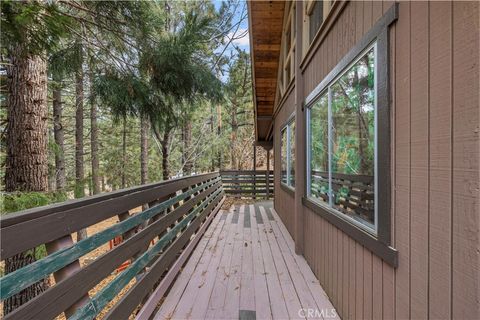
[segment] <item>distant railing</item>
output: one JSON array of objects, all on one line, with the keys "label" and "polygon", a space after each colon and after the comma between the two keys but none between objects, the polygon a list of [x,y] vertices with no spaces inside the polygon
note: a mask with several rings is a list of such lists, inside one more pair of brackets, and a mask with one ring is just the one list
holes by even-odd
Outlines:
[{"label": "distant railing", "polygon": [[220,172],[225,193],[230,196],[239,198],[262,199],[269,199],[273,198],[274,192],[274,181],[273,174],[271,171],[267,179],[267,170],[259,170],[255,171],[251,170],[245,171],[225,170]]},{"label": "distant railing", "polygon": [[[344,213],[353,217],[358,216],[373,223],[374,219],[374,177],[367,175],[356,175],[350,174],[332,173],[332,186],[334,207]],[[311,182],[311,186],[312,194],[320,198],[324,201],[328,202],[328,181],[329,177],[328,172],[312,171]]]},{"label": "distant railing", "polygon": [[[110,309],[104,319],[127,319],[138,306],[150,296],[162,297],[196,243],[221,206],[224,196],[219,173],[211,173],[151,184],[25,211],[3,217],[0,221],[1,227],[1,259],[4,260],[24,251],[46,244],[48,256],[6,275],[1,278],[0,299],[6,299],[44,278],[54,275],[56,283],[47,290],[5,316],[5,319],[51,319],[64,312],[71,319],[93,319],[132,281],[136,281]],[[76,243],[72,242],[72,233],[96,224],[112,217],[118,217],[118,222]],[[83,267],[78,262],[80,258],[119,236],[123,237],[121,243]],[[94,295],[89,297],[88,292],[109,276],[126,261],[131,261],[128,266]],[[148,312],[142,309],[143,315],[148,316]],[[128,212],[134,209],[137,213]]]}]

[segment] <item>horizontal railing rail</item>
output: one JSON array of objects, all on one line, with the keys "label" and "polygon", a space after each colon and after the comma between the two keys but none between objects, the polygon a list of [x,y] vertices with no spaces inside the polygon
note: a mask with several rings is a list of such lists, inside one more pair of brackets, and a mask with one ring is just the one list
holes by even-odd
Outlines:
[{"label": "horizontal railing rail", "polygon": [[260,198],[268,199],[273,198],[274,192],[274,182],[273,173],[269,172],[267,179],[267,170],[255,170],[257,171],[249,170],[238,171],[232,170],[223,170],[225,171],[220,171],[223,187],[226,194],[235,197],[239,198],[262,199]]},{"label": "horizontal railing rail", "polygon": [[[349,215],[358,216],[373,221],[374,217],[374,176],[366,175],[343,174],[339,173],[332,173],[332,186],[335,208]],[[328,201],[328,192],[329,176],[328,172],[312,171],[311,182],[311,189],[313,194],[321,198],[325,201]]]},{"label": "horizontal railing rail", "polygon": [[[31,249],[45,244],[49,254],[45,257],[1,277],[0,299],[7,299],[38,281],[54,275],[55,284],[34,298],[5,316],[5,319],[52,319],[64,312],[71,319],[94,319],[129,284],[129,288],[105,315],[106,319],[126,319],[149,295],[162,280],[167,270],[173,265],[184,249],[200,230],[205,231],[205,227],[219,210],[224,197],[220,173],[210,173],[156,183],[25,211],[3,217],[0,221],[1,231],[1,259],[4,260]],[[78,242],[72,242],[71,233],[92,226],[116,216],[118,221]],[[80,266],[78,260],[118,237],[123,241],[84,266]],[[94,295],[88,296],[89,292],[127,261],[131,263],[122,271],[118,271],[115,277],[99,288]]]}]

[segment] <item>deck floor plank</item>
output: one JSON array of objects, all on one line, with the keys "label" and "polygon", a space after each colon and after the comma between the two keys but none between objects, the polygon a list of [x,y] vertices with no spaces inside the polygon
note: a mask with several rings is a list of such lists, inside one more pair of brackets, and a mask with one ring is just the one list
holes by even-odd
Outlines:
[{"label": "deck floor plank", "polygon": [[233,255],[234,239],[237,223],[234,221],[239,209],[235,208],[232,213],[232,220],[230,224],[223,255],[221,258],[219,267],[217,270],[217,274],[207,307],[206,319],[213,319],[220,313],[224,305],[228,282],[230,269],[231,261]]},{"label": "deck floor plank", "polygon": [[278,215],[274,209],[270,209],[275,218],[278,221],[277,225],[279,228],[292,255],[295,259],[301,271],[302,276],[304,277],[309,288],[316,302],[319,309],[327,309],[332,310],[334,308],[325,291],[321,286],[319,280],[314,276],[313,272],[306,261],[302,256],[295,254],[294,242],[288,231],[281,221]]},{"label": "deck floor plank", "polygon": [[185,319],[190,318],[193,306],[195,302],[198,292],[205,280],[205,275],[209,265],[218,242],[220,242],[220,236],[222,231],[228,220],[224,220],[219,223],[214,231],[210,240],[200,259],[197,264],[196,268],[192,274],[188,285],[182,294],[181,303],[178,303],[172,316],[172,318]]},{"label": "deck floor plank", "polygon": [[252,250],[254,262],[254,288],[255,300],[256,314],[258,319],[272,319],[271,304],[268,292],[266,275],[260,243],[259,236],[259,226],[263,226],[263,220],[261,220],[261,214],[257,207],[253,205],[250,205],[251,212],[255,214],[256,218],[252,222]]},{"label": "deck floor plank", "polygon": [[330,315],[333,307],[322,287],[303,257],[295,254],[293,240],[275,211],[271,206],[271,202],[258,202],[251,205],[243,205],[221,213],[216,217],[199,243],[155,315],[154,319],[237,319],[255,315],[256,319],[297,319],[302,317],[301,309],[316,309],[324,312],[328,309]]},{"label": "deck floor plank", "polygon": [[208,265],[203,271],[201,275],[201,280],[197,287],[196,297],[191,302],[190,312],[186,315],[179,314],[175,314],[175,318],[180,318],[203,319],[205,316],[216,276],[217,276],[217,270],[225,247],[227,234],[230,231],[229,226],[230,224],[228,218],[227,218],[223,227],[219,235],[219,238],[215,246],[212,247],[209,252],[212,256]]},{"label": "deck floor plank", "polygon": [[254,270],[253,262],[252,241],[251,217],[252,213],[250,206],[246,205],[244,211],[244,220],[245,222],[243,231],[244,239],[243,237],[241,269],[240,294],[240,310],[255,310],[255,301]]},{"label": "deck floor plank", "polygon": [[154,319],[166,319],[171,317],[177,305],[180,300],[185,289],[188,285],[194,271],[207,246],[208,243],[212,238],[213,233],[223,220],[221,218],[222,214],[218,214],[212,222],[190,257],[184,268],[175,281],[174,285],[165,298],[164,302],[162,303],[162,307],[156,315]]},{"label": "deck floor plank", "polygon": [[[233,255],[231,261],[227,288],[224,305],[222,309],[218,311],[214,317],[216,319],[234,319],[239,317],[240,303],[240,291],[243,251],[242,252],[244,238],[243,227],[243,223],[238,223],[237,227],[235,231],[234,240]],[[242,205],[239,214],[239,221],[244,222],[245,207],[246,206]]]}]

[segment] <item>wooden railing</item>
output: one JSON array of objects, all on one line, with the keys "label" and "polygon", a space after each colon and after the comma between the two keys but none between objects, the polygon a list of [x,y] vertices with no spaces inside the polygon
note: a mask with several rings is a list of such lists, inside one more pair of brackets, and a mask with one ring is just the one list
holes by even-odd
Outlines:
[{"label": "wooden railing", "polygon": [[[354,175],[350,174],[332,173],[332,185],[334,200],[334,205],[336,209],[354,217],[358,216],[365,220],[373,222],[374,216],[374,177],[367,175]],[[312,191],[315,196],[319,197],[328,203],[328,181],[329,177],[327,172],[313,171],[311,186]]]},{"label": "wooden railing", "polygon": [[272,171],[268,176],[267,180],[267,170],[247,171],[224,170],[220,172],[225,193],[231,196],[240,198],[261,199],[269,199],[273,198],[274,190],[274,181]]},{"label": "wooden railing", "polygon": [[[47,290],[7,315],[4,319],[51,319],[64,312],[71,319],[94,319],[130,283],[135,282],[107,312],[105,319],[127,319],[138,306],[152,295],[161,297],[175,277],[189,253],[219,209],[224,199],[221,179],[219,173],[210,173],[141,186],[54,205],[24,211],[1,218],[1,259],[4,260],[24,251],[46,244],[48,256],[6,275],[1,278],[0,299],[8,298],[42,279],[54,275],[55,283]],[[118,222],[78,242],[73,242],[70,234],[117,216]],[[123,237],[121,243],[84,266],[80,266],[79,259],[117,237]],[[92,296],[88,295],[90,291],[128,260],[130,264]],[[143,310],[143,315],[148,316],[148,312]]]}]

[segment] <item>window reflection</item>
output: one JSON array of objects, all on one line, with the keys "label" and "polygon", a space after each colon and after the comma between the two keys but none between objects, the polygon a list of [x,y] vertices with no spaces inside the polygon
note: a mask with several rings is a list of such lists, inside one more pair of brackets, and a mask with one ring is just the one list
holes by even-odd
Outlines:
[{"label": "window reflection", "polygon": [[[330,203],[333,208],[371,228],[375,227],[375,196],[374,192],[375,158],[375,45],[360,58],[360,59],[328,87],[328,91],[321,95],[319,99],[311,106],[309,119],[310,141],[310,186],[309,195],[318,201]],[[328,110],[330,98],[330,111]]]},{"label": "window reflection", "polygon": [[328,202],[328,189],[329,185],[328,180],[328,97],[326,92],[320,98],[311,108],[310,113],[310,121],[309,125],[310,139],[310,195],[318,199],[319,201]]}]

